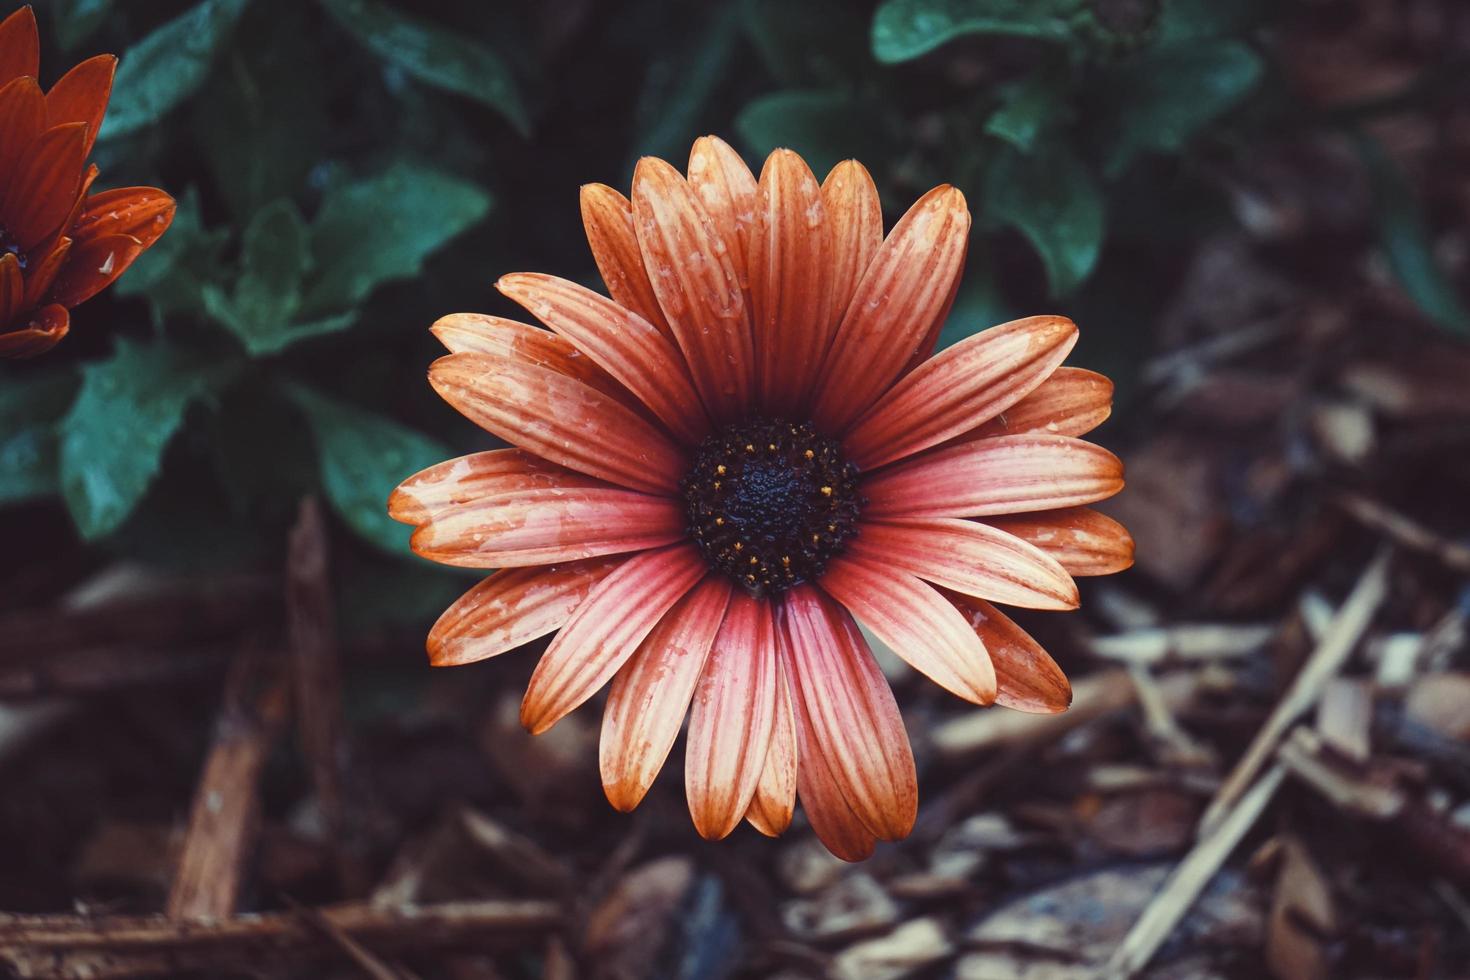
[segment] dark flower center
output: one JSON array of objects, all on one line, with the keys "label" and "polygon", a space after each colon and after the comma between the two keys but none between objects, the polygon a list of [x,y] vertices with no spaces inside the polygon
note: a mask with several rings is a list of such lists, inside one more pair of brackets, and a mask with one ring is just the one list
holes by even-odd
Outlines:
[{"label": "dark flower center", "polygon": [[820,436],[809,424],[772,420],[759,420],[727,428],[709,437],[698,447],[693,466],[681,484],[694,540],[707,561],[756,596],[775,594],[820,576],[829,560],[843,551],[847,542],[857,531],[857,520],[863,501],[857,489],[857,467],[843,460],[837,441]]}]

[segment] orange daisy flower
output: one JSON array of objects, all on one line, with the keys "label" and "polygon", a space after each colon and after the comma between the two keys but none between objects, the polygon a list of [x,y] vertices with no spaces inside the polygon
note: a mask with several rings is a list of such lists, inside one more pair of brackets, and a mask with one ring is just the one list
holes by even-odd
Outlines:
[{"label": "orange daisy flower", "polygon": [[48,351],[69,332],[69,311],[110,284],[169,227],[176,207],[172,198],[158,189],[137,187],[87,194],[99,171],[86,163],[106,110],[117,58],[103,54],[78,64],[44,94],[38,84],[39,40],[34,14],[25,6],[0,22],[0,357],[29,357]]},{"label": "orange daisy flower", "polygon": [[1073,576],[1111,573],[1131,565],[1133,543],[1121,525],[1086,507],[1123,487],[1120,460],[1078,437],[1108,417],[1113,386],[1097,373],[1059,366],[1077,338],[1071,320],[1043,315],[996,326],[930,357],[960,279],[971,221],[962,193],[946,185],[926,193],[884,238],[878,191],[860,163],[844,161],[820,184],[797,153],[775,150],[756,179],[726,143],[708,136],[694,143],[687,178],[661,159],[639,161],[630,200],[602,184],[582,188],[582,213],[594,256],[612,298],[547,274],[508,274],[498,288],[551,329],[473,313],[445,317],[432,330],[452,353],[431,365],[430,384],[465,416],[517,447],[469,455],[425,469],[391,496],[390,514],[417,527],[411,545],[421,556],[452,565],[501,568],[446,611],[427,639],[432,663],[453,666],[492,657],[559,628],[529,681],[521,721],[541,733],[611,681],[599,745],[603,788],[614,807],[631,811],[649,789],[688,715],[685,777],[690,811],[699,834],[720,839],[744,819],[771,836],[788,827],[798,795],[817,835],[837,856],[854,861],[909,833],[916,816],[916,770],[901,715],[857,621],[940,686],[972,702],[1054,713],[1070,703],[1069,682],[1049,655],[991,603],[1064,610],[1079,603]]}]

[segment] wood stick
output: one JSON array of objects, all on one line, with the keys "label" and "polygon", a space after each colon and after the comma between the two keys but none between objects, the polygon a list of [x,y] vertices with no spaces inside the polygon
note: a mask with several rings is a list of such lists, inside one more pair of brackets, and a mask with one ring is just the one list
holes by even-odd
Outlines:
[{"label": "wood stick", "polygon": [[1244,794],[1270,759],[1282,737],[1301,716],[1315,705],[1328,681],[1339,672],[1363,635],[1387,593],[1389,552],[1384,548],[1373,560],[1359,578],[1348,598],[1339,609],[1326,633],[1264,724],[1207,809],[1199,824],[1199,837],[1208,836]]},{"label": "wood stick", "polygon": [[[341,955],[336,945],[294,911],[234,916],[217,922],[181,921],[159,916],[0,915],[0,967],[21,978],[118,978],[202,970],[215,976],[241,969],[258,970],[271,963],[298,966],[304,958]],[[359,902],[316,909],[321,921],[377,954],[441,948],[487,949],[537,946],[562,925],[562,912],[555,903],[543,901],[464,901],[425,906],[383,907]]]}]

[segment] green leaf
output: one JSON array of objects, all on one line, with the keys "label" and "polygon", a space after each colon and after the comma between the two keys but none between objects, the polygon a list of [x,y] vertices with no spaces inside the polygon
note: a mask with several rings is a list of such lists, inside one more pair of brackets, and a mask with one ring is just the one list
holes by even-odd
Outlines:
[{"label": "green leaf", "polygon": [[112,139],[133,132],[156,121],[194,92],[205,80],[219,49],[247,5],[248,0],[206,0],[191,10],[158,28],[127,51],[121,59],[108,112],[100,132],[100,139]]},{"label": "green leaf", "polygon": [[378,176],[330,189],[311,230],[311,254],[315,257],[317,273],[301,305],[302,314],[313,320],[358,304],[382,282],[417,276],[425,259],[451,239],[483,218],[491,206],[491,197],[479,187],[431,169],[400,162]]},{"label": "green leaf", "polygon": [[1248,28],[1261,17],[1266,4],[1261,0],[1231,0],[1225,3],[1218,0],[1164,0],[1158,26],[1157,45],[1164,46],[1183,41],[1237,35]]},{"label": "green leaf", "polygon": [[524,136],[530,132],[530,120],[512,73],[498,54],[472,38],[414,19],[377,0],[322,0],[325,7],[338,23],[371,51],[424,83],[474,99],[499,112]]},{"label": "green leaf", "polygon": [[633,147],[638,154],[677,159],[687,154],[691,135],[698,132],[706,108],[720,82],[725,79],[739,38],[739,7],[734,3],[717,9],[691,43],[670,46],[649,65],[635,110]]},{"label": "green leaf", "polygon": [[360,408],[338,402],[304,386],[292,384],[286,392],[305,415],[316,440],[322,484],[328,500],[345,521],[365,539],[394,554],[407,553],[408,529],[387,516],[387,498],[396,485],[419,470],[453,456],[448,447],[392,420]]},{"label": "green leaf", "polygon": [[1027,156],[1012,148],[1004,148],[989,167],[984,194],[986,218],[993,223],[1015,225],[1035,247],[1045,266],[1052,296],[1068,295],[1091,272],[1099,256],[1104,227],[1104,201],[1092,175],[1069,148],[1059,143],[1048,143]]},{"label": "green leaf", "polygon": [[224,227],[208,230],[202,226],[197,192],[192,187],[180,198],[175,218],[168,231],[111,287],[114,294],[123,297],[143,296],[149,301],[155,324],[160,324],[167,316],[177,313],[202,313],[207,311],[205,292],[211,282],[223,275],[219,254],[230,238],[230,230]]},{"label": "green leaf", "polygon": [[53,29],[59,44],[69,51],[93,35],[108,14],[113,0],[53,0],[51,5]]},{"label": "green leaf", "polygon": [[1431,239],[1411,186],[1378,142],[1357,134],[1356,147],[1368,171],[1373,194],[1379,239],[1391,269],[1408,295],[1424,313],[1446,329],[1463,336],[1470,335],[1470,311],[1435,261]]},{"label": "green leaf", "polygon": [[1097,121],[1100,132],[1106,134],[1105,171],[1109,176],[1118,176],[1141,153],[1149,151],[1176,152],[1211,122],[1244,100],[1260,80],[1263,70],[1261,59],[1247,45],[1234,41],[1204,41],[1183,43],[1152,50],[1110,73],[1100,86],[1101,109]]},{"label": "green leaf", "polygon": [[759,54],[765,67],[783,86],[834,85],[862,78],[872,66],[866,27],[862,19],[852,15],[850,6],[842,0],[745,0],[743,7],[745,33]]},{"label": "green leaf", "polygon": [[889,146],[880,112],[871,102],[841,92],[795,90],[775,93],[757,99],[746,105],[735,119],[734,127],[751,154],[763,157],[776,147],[786,147],[801,153],[820,180],[840,160],[856,157],[875,167],[889,157]]},{"label": "green leaf", "polygon": [[57,460],[55,426],[70,404],[77,388],[77,377],[70,371],[34,377],[4,378],[0,383],[0,505],[52,494],[58,491]]},{"label": "green leaf", "polygon": [[872,26],[872,51],[880,62],[897,63],[917,58],[956,38],[967,35],[999,35],[1065,41],[1073,36],[1069,20],[1085,7],[1083,0],[887,0],[877,9]]},{"label": "green leaf", "polygon": [[119,338],[113,357],[84,366],[81,391],[60,426],[60,471],[62,494],[83,537],[93,540],[115,529],[127,518],[147,490],[160,465],[164,449],[179,427],[189,404],[209,390],[229,368],[159,343],[145,345]]},{"label": "green leaf", "polygon": [[1039,71],[1003,92],[1001,105],[988,119],[984,128],[985,132],[1004,140],[1024,152],[1029,152],[1042,134],[1058,126],[1065,121],[1070,111],[1064,86],[1054,74],[1046,71]]}]

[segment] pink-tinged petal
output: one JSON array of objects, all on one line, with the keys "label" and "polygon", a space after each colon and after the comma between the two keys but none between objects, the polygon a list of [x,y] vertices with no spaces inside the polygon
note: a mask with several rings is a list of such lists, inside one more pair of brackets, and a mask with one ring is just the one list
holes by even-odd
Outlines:
[{"label": "pink-tinged petal", "polygon": [[848,609],[903,660],[948,691],[977,704],[990,704],[996,696],[995,672],[982,642],[957,610],[938,591],[909,572],[846,555],[830,561],[819,586]]},{"label": "pink-tinged petal", "polygon": [[1048,554],[1073,576],[1094,576],[1112,574],[1132,567],[1134,560],[1134,541],[1124,526],[1115,520],[1090,508],[1072,508],[988,519],[983,522],[1028,542]]},{"label": "pink-tinged petal", "polygon": [[848,457],[861,468],[871,469],[929,448],[997,416],[1033,390],[1055,371],[1077,340],[1076,326],[1065,317],[1040,316],[1010,322],[984,331],[954,345],[916,368],[891,388],[854,426],[843,441]]},{"label": "pink-tinged petal", "polygon": [[24,327],[0,334],[0,358],[22,359],[37,356],[48,351],[63,339],[69,329],[69,314],[66,308],[57,303],[43,308],[33,315]]},{"label": "pink-tinged petal", "polygon": [[680,730],[730,598],[732,586],[725,576],[707,576],[664,616],[613,681],[604,713],[599,748],[599,762],[604,791],[611,805],[626,813],[636,808],[659,773]]},{"label": "pink-tinged petal", "polygon": [[580,382],[553,371],[501,357],[476,353],[461,353],[440,358],[430,367],[430,382],[445,400],[479,426],[511,443],[560,465],[631,488],[657,494],[674,492],[687,466],[682,453],[663,433],[623,404]]},{"label": "pink-tinged petal", "polygon": [[571,281],[540,274],[512,274],[501,278],[497,284],[500,291],[535,315],[539,320],[619,382],[674,433],[688,443],[696,443],[708,435],[711,427],[678,347],[643,318],[612,301]]},{"label": "pink-tinged petal", "polygon": [[797,773],[798,796],[813,830],[819,840],[835,857],[853,863],[864,860],[874,853],[877,839],[849,806],[839,788],[801,699],[793,694],[792,703],[799,758]]},{"label": "pink-tinged petal", "polygon": [[977,517],[1062,508],[1094,502],[1114,495],[1123,488],[1123,463],[1109,451],[1077,438],[1043,435],[1024,435],[976,439],[907,459],[874,474],[861,483],[869,502],[864,512],[867,517]]},{"label": "pink-tinged petal", "polygon": [[442,317],[431,326],[430,331],[452,353],[478,353],[494,355],[548,369],[574,379],[616,399],[629,407],[642,406],[629,392],[590,358],[582,354],[572,343],[550,331],[524,323],[490,315],[471,313],[459,313]]},{"label": "pink-tinged petal", "polygon": [[443,564],[479,568],[534,566],[644,550],[674,543],[686,537],[687,516],[682,505],[667,497],[659,497],[620,488],[536,489],[499,494],[452,507],[415,531],[410,542],[412,550],[422,557]]},{"label": "pink-tinged petal", "polygon": [[22,251],[29,251],[58,229],[76,202],[85,166],[86,125],[82,123],[72,123],[48,129],[39,136],[17,162],[6,190],[0,212],[4,214],[9,234]]},{"label": "pink-tinged petal", "polygon": [[21,7],[0,22],[0,86],[19,76],[37,76],[39,72],[39,36],[34,14],[29,4]]},{"label": "pink-tinged petal", "polygon": [[499,449],[467,455],[433,465],[408,478],[393,491],[388,503],[389,517],[413,525],[425,524],[451,509],[493,495],[538,488],[550,490],[597,488],[613,488],[612,484],[553,464],[520,449]]},{"label": "pink-tinged petal", "polygon": [[697,832],[709,840],[723,839],[735,828],[750,806],[766,764],[775,717],[778,673],[771,603],[741,593],[733,596],[700,678],[690,713],[685,774],[688,805]]},{"label": "pink-tinged petal", "polygon": [[727,247],[742,289],[748,290],[747,264],[756,225],[755,208],[757,181],[738,153],[724,141],[714,135],[697,138],[692,146],[688,166],[688,184],[718,229]]},{"label": "pink-tinged petal", "polygon": [[22,276],[19,261],[15,254],[7,251],[0,255],[0,330],[3,330],[25,305],[25,282]]},{"label": "pink-tinged petal", "polygon": [[799,585],[788,592],[780,606],[778,626],[785,640],[780,645],[793,697],[799,702],[828,766],[829,772],[852,811],[875,837],[885,840],[900,840],[911,831],[917,812],[917,777],[909,741],[893,694],[851,615],[822,591],[810,585]]},{"label": "pink-tinged petal", "polygon": [[466,593],[441,615],[429,633],[427,646],[430,662],[435,667],[456,666],[483,660],[514,649],[563,626],[592,588],[625,559],[606,558],[541,567],[507,569],[494,573]]},{"label": "pink-tinged petal", "polygon": [[715,423],[729,422],[744,416],[753,392],[754,361],[751,332],[743,295],[743,287],[722,230],[713,221],[682,176],[664,161],[643,157],[635,170],[633,192],[635,228],[655,294],[689,367],[692,378]]},{"label": "pink-tinged petal", "polygon": [[107,106],[117,65],[117,57],[105,53],[89,59],[73,67],[51,88],[46,97],[47,127],[79,121],[87,125],[87,137],[84,154],[90,152],[99,131]]},{"label": "pink-tinged petal", "polygon": [[541,658],[530,680],[521,709],[521,723],[534,734],[542,733],[593,695],[626,663],[665,614],[706,575],[707,565],[693,545],[681,544],[633,555],[594,587]]},{"label": "pink-tinged petal", "polygon": [[832,232],[832,254],[833,270],[830,332],[834,332],[846,313],[859,284],[883,241],[883,222],[880,198],[872,177],[863,165],[855,160],[847,160],[836,165],[822,183],[822,195],[828,222]]},{"label": "pink-tinged petal", "polygon": [[[34,77],[24,76],[0,82],[0,175],[10,176],[16,173],[19,163],[45,128],[45,98]],[[4,188],[0,186],[0,198],[4,197]]]},{"label": "pink-tinged petal", "polygon": [[823,367],[814,402],[814,420],[823,431],[842,432],[896,380],[947,307],[963,267],[971,220],[962,193],[946,184],[927,193],[900,220],[871,261],[845,313]]},{"label": "pink-tinged petal", "polygon": [[1095,428],[1111,415],[1113,384],[1106,376],[1089,370],[1065,366],[1059,368],[1029,394],[969,434],[970,438],[1035,433],[1080,437]]},{"label": "pink-tinged petal", "polygon": [[674,336],[660,307],[647,272],[634,228],[632,205],[620,192],[603,184],[589,184],[582,187],[580,197],[581,212],[587,238],[597,267],[610,295],[618,304],[639,315],[672,341]]},{"label": "pink-tinged petal", "polygon": [[947,596],[968,620],[985,646],[994,664],[998,688],[996,703],[1012,709],[1031,713],[1052,714],[1066,710],[1072,699],[1072,691],[1067,677],[1049,654],[1030,636],[991,604],[983,600],[951,593]]},{"label": "pink-tinged petal", "polygon": [[864,522],[859,536],[850,543],[850,554],[876,564],[886,563],[914,574],[934,584],[969,595],[1014,606],[1043,609],[1074,609],[1079,603],[1077,587],[1064,568],[1042,550],[1017,537],[978,522],[949,518],[911,518]]},{"label": "pink-tinged petal", "polygon": [[750,290],[756,353],[759,402],[763,411],[782,418],[804,414],[805,404],[830,344],[832,332],[832,244],[821,189],[805,162],[791,150],[778,149],[769,156],[762,171],[755,206],[757,222],[749,258]]},{"label": "pink-tinged petal", "polygon": [[85,198],[70,232],[77,240],[98,238],[113,235],[126,235],[136,238],[146,251],[170,226],[176,212],[176,203],[170,195],[154,187],[129,187],[105,191]]},{"label": "pink-tinged petal", "polygon": [[775,715],[768,749],[757,787],[745,816],[746,820],[763,835],[774,837],[782,835],[791,823],[796,800],[798,763],[796,736],[789,686],[778,656],[776,660]]},{"label": "pink-tinged petal", "polygon": [[143,250],[142,244],[134,237],[126,235],[112,235],[73,244],[49,291],[50,300],[71,308],[87,300],[115,281],[133,262]]}]

